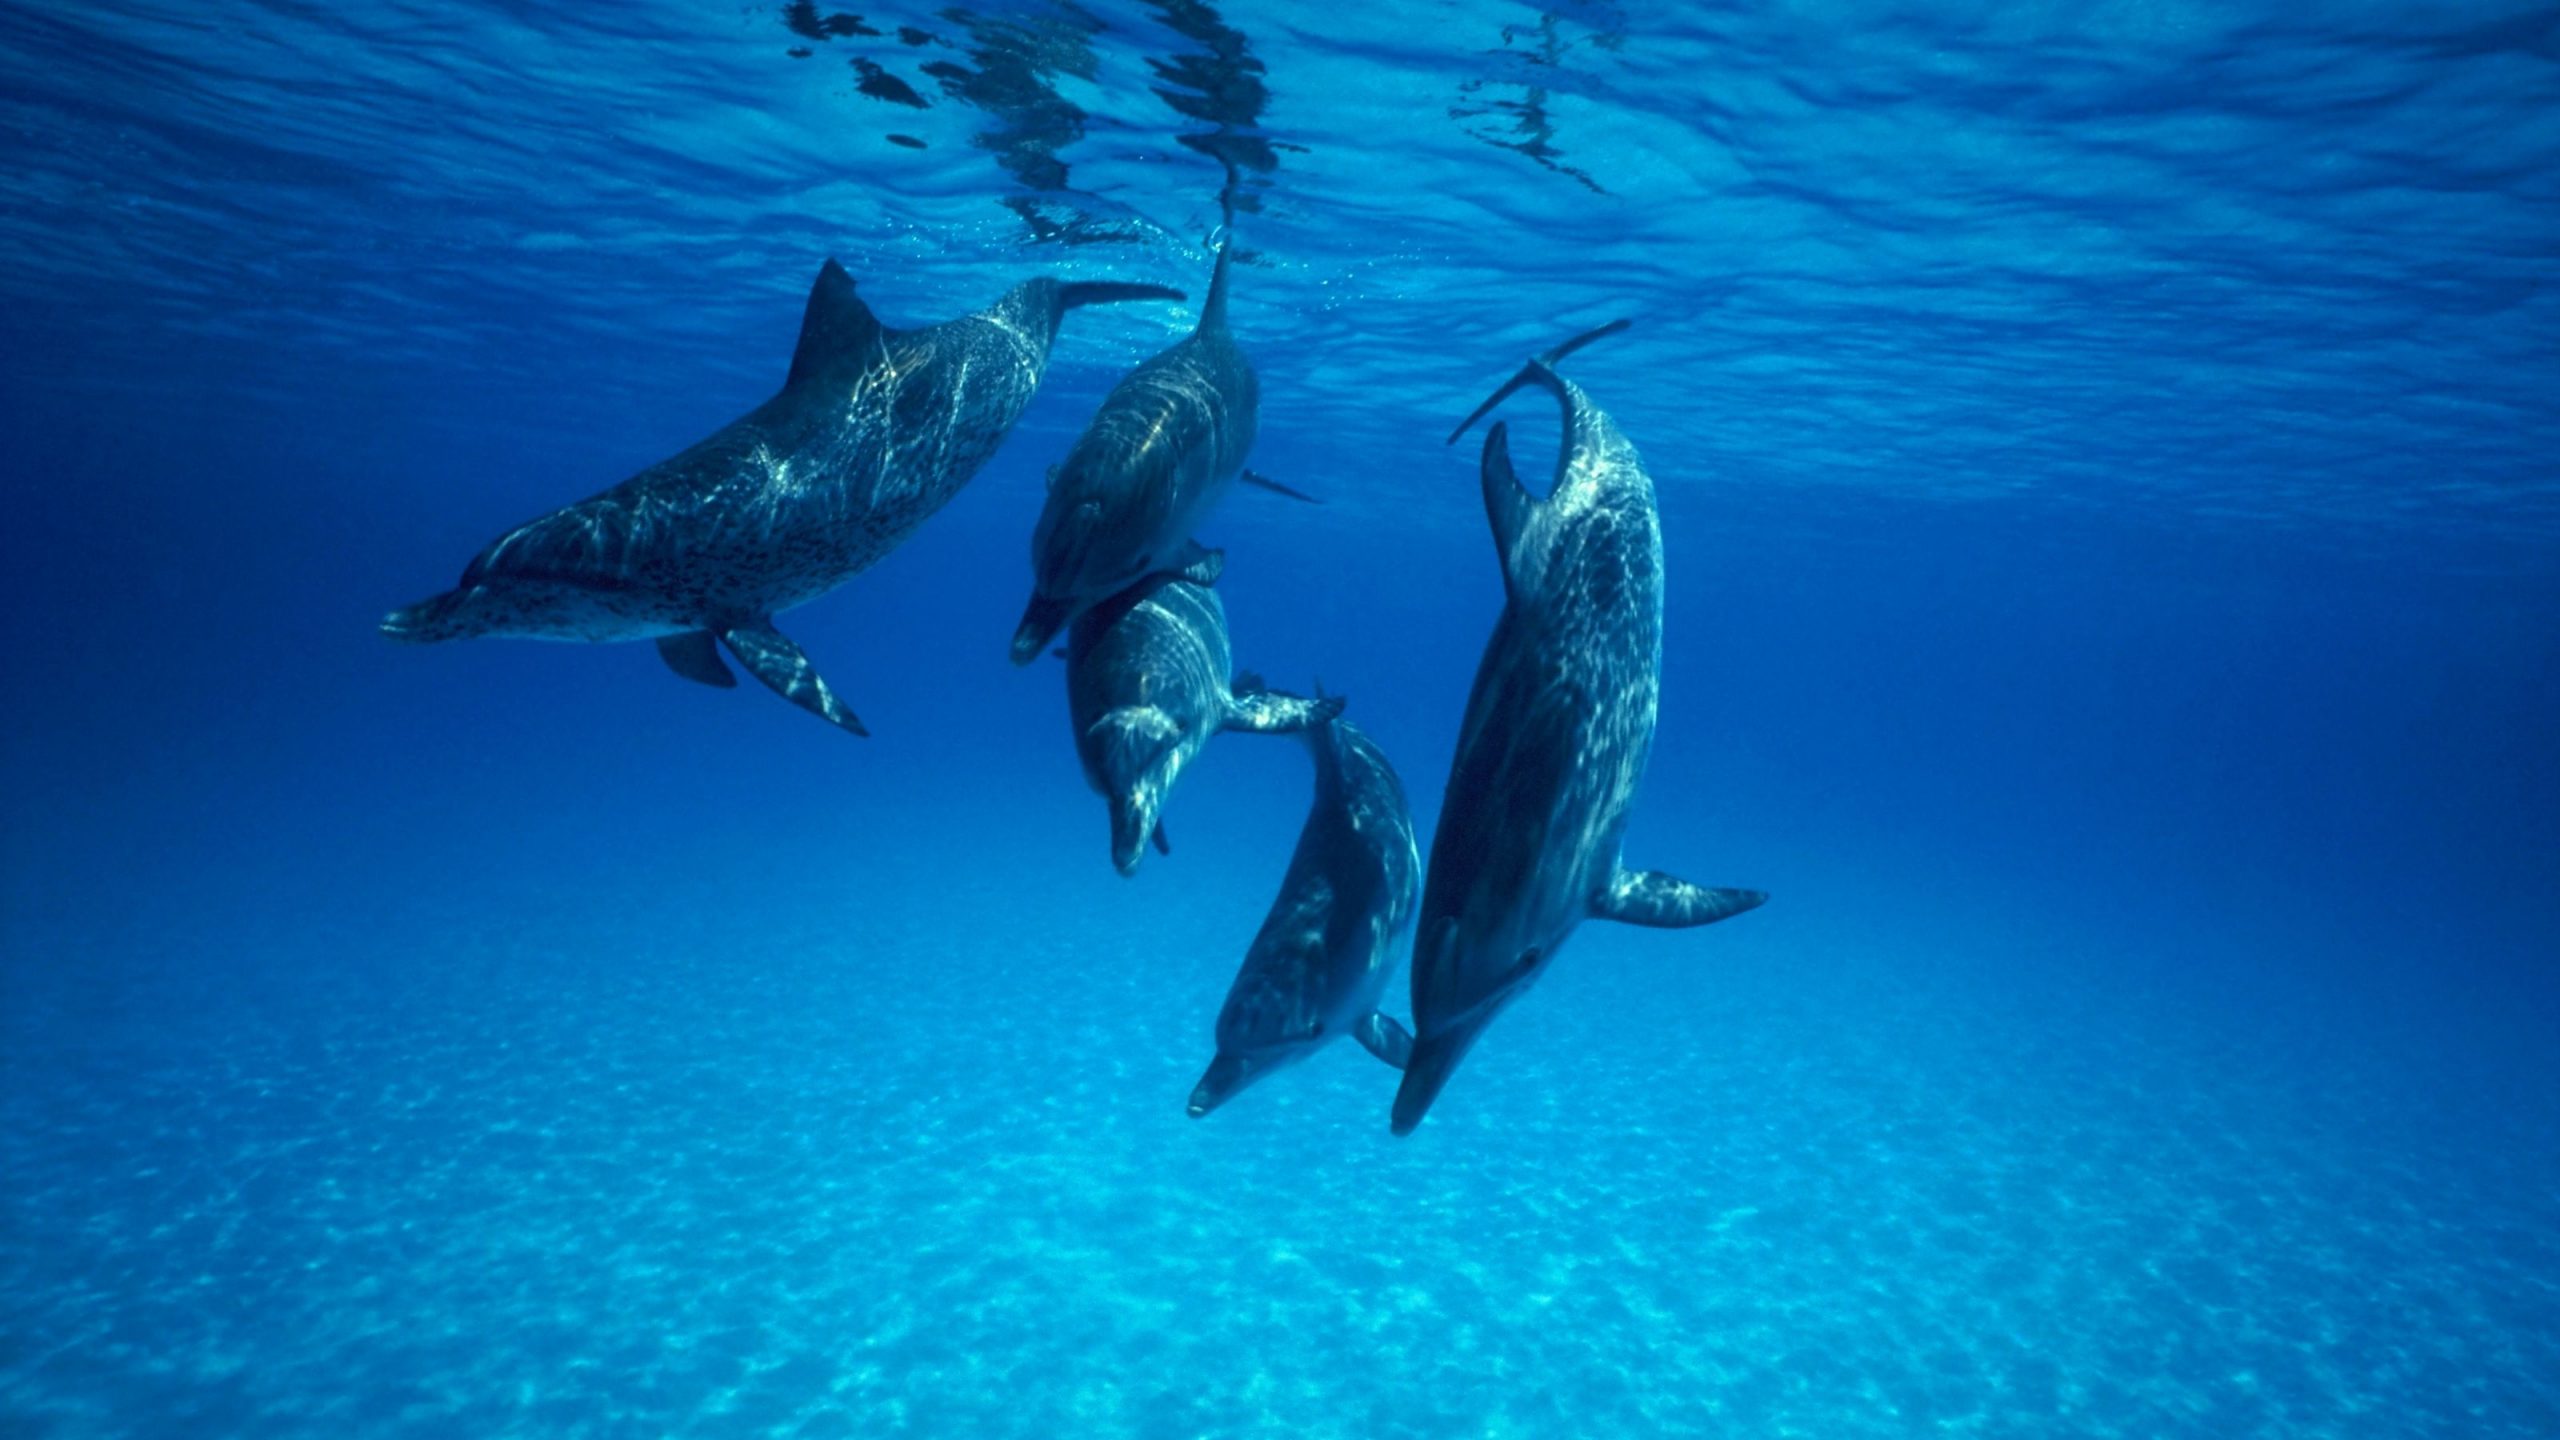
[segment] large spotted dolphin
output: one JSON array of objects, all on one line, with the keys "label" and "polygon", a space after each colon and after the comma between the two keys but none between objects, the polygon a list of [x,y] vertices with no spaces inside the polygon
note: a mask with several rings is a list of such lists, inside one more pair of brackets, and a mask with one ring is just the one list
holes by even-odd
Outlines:
[{"label": "large spotted dolphin", "polygon": [[1566,355],[1625,326],[1622,320],[1566,342],[1531,361],[1452,433],[1451,441],[1525,384],[1541,386],[1561,402],[1563,427],[1556,475],[1545,497],[1530,495],[1513,472],[1502,423],[1487,434],[1480,481],[1508,597],[1474,682],[1432,847],[1411,966],[1415,1040],[1391,1114],[1394,1133],[1410,1134],[1486,1025],[1541,977],[1578,923],[1593,917],[1659,927],[1692,927],[1750,910],[1767,898],[1756,890],[1704,888],[1662,873],[1624,868],[1620,843],[1655,730],[1662,626],[1662,547],[1652,484],[1632,444],[1580,388],[1553,368]]},{"label": "large spotted dolphin", "polygon": [[1204,1116],[1249,1085],[1346,1033],[1381,1059],[1400,1068],[1411,1046],[1410,1036],[1377,1008],[1394,961],[1393,943],[1411,918],[1421,865],[1403,787],[1383,753],[1348,721],[1332,718],[1302,731],[1315,757],[1315,797],[1279,892],[1239,971],[1216,1022],[1216,1054],[1189,1098],[1189,1115]]},{"label": "large spotted dolphin", "polygon": [[[1179,573],[1205,556],[1192,531],[1241,471],[1256,434],[1259,380],[1227,325],[1231,245],[1222,246],[1195,332],[1133,370],[1110,392],[1088,427],[1054,470],[1032,541],[1034,590],[1011,645],[1015,664],[1031,662],[1076,614],[1154,573]],[[1254,475],[1252,482],[1303,499],[1310,498]]]},{"label": "large spotted dolphin", "polygon": [[866,730],[771,617],[819,596],[875,563],[960,490],[998,446],[1037,390],[1063,315],[1081,305],[1135,299],[1182,299],[1182,292],[1155,285],[1028,280],[979,313],[915,331],[886,328],[856,294],[853,278],[830,259],[812,287],[788,376],[779,394],[692,447],[605,491],[511,530],[473,559],[454,590],[389,614],[381,628],[395,639],[430,642],[489,635],[589,641],[652,639],[678,675],[719,687],[735,686],[714,637],[758,679],[789,700],[858,735]]},{"label": "large spotted dolphin", "polygon": [[1222,729],[1278,733],[1296,731],[1340,710],[1340,700],[1314,701],[1263,689],[1258,680],[1233,678],[1231,649],[1222,603],[1211,587],[1222,563],[1213,555],[1195,563],[1185,575],[1155,575],[1081,613],[1070,630],[1065,654],[1070,717],[1085,778],[1110,806],[1112,859],[1121,874],[1134,875],[1150,837],[1160,849],[1169,849],[1159,816],[1181,773]]}]

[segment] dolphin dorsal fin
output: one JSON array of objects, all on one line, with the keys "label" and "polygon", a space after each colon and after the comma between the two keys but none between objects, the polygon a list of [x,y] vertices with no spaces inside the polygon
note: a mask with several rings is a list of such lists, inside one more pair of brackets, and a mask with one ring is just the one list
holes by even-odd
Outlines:
[{"label": "dolphin dorsal fin", "polygon": [[832,258],[826,262],[811,289],[785,388],[795,385],[839,359],[875,343],[885,329],[858,296],[854,279]]},{"label": "dolphin dorsal fin", "polygon": [[1481,457],[1481,481],[1483,497],[1502,568],[1507,593],[1514,587],[1514,558],[1520,537],[1535,513],[1539,502],[1521,483],[1511,463],[1507,443],[1507,424],[1497,421],[1488,432]]}]

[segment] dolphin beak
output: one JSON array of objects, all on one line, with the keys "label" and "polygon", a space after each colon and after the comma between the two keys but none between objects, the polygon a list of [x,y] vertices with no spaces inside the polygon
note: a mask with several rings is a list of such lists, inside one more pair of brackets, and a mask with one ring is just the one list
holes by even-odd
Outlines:
[{"label": "dolphin beak", "polygon": [[1017,666],[1027,664],[1038,657],[1070,617],[1066,602],[1035,593],[1025,611],[1012,641],[1011,660]]},{"label": "dolphin beak", "polygon": [[387,638],[408,643],[431,643],[454,638],[460,629],[456,619],[465,593],[457,589],[390,612],[380,622],[379,629]]},{"label": "dolphin beak", "polygon": [[1150,836],[1155,826],[1156,807],[1125,796],[1112,801],[1112,857],[1114,865],[1123,876],[1134,876],[1142,862]]},{"label": "dolphin beak", "polygon": [[1446,1083],[1499,1007],[1487,1006],[1453,1026],[1415,1039],[1391,1112],[1391,1131],[1396,1136],[1409,1135],[1420,1123]]},{"label": "dolphin beak", "polygon": [[1208,1115],[1241,1089],[1246,1077],[1245,1066],[1239,1057],[1222,1051],[1211,1063],[1192,1092],[1187,1109],[1189,1116],[1196,1119]]}]

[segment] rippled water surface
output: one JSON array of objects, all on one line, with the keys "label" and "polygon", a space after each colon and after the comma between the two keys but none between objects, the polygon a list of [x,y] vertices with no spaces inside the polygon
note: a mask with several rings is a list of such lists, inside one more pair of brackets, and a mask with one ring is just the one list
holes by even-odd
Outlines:
[{"label": "rippled water surface", "polygon": [[[836,10],[820,5],[212,4],[0,8],[0,601],[0,1434],[40,1436],[2549,1436],[2560,1432],[2560,17],[2547,6],[1099,4]],[[1774,896],[1766,908],[1694,934],[1595,924],[1485,1039],[1418,1134],[1388,1136],[1392,1074],[1340,1044],[1196,1122],[1182,1106],[1306,810],[1306,755],[1284,740],[1220,738],[1167,809],[1173,849],[1122,880],[1072,752],[1057,666],[1005,664],[1043,482],[1115,377],[1193,324],[1220,233],[1237,248],[1232,322],[1263,384],[1254,466],[1324,503],[1237,492],[1208,521],[1239,663],[1299,691],[1322,683],[1398,765],[1428,848],[1477,655],[1503,601],[1468,444],[1442,437],[1531,352],[1620,315],[1635,324],[1567,365],[1640,447],[1659,488],[1668,580],[1662,716],[1626,859]],[[640,646],[387,645],[375,619],[448,583],[489,537],[692,443],[772,393],[826,257],[892,325],[950,319],[1033,274],[1181,286],[1191,302],[1078,311],[1018,431],[970,488],[882,565],[782,621],[872,729],[856,740],[762,694],[685,685]],[[1534,482],[1556,427],[1526,399],[1504,410]]]}]

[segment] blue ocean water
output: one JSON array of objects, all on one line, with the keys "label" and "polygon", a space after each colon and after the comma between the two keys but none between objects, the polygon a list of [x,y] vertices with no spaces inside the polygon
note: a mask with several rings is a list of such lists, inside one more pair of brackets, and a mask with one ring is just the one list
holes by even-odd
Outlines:
[{"label": "blue ocean water", "polygon": [[[0,1433],[35,1436],[2521,1436],[2560,1435],[2560,20],[2547,5],[1060,4],[970,8],[199,2],[0,9],[0,456],[7,482],[0,746]],[[772,393],[818,264],[836,256],[892,324],[946,320],[1034,274],[1204,287],[1219,227],[1240,246],[1232,319],[1263,380],[1257,467],[1326,503],[1236,492],[1210,523],[1240,662],[1293,689],[1323,683],[1399,765],[1426,842],[1500,584],[1459,419],[1537,349],[1621,314],[1635,325],[1570,366],[1641,448],[1659,487],[1669,577],[1662,719],[1627,858],[1773,899],[1696,933],[1594,924],[1481,1044],[1415,1136],[1388,1136],[1392,1074],[1341,1044],[1196,1122],[1182,1106],[1306,809],[1306,753],[1253,735],[1217,740],[1167,810],[1173,848],[1124,881],[1072,754],[1058,667],[1006,664],[1043,478],[1119,373],[1184,332],[1194,308],[1122,305],[1072,316],[1035,405],[987,471],[897,554],[784,622],[872,728],[857,741],[758,691],[687,686],[640,646],[386,644],[379,614],[445,586],[486,539],[683,447]],[[1533,475],[1556,425],[1524,400],[1505,410]]]}]

